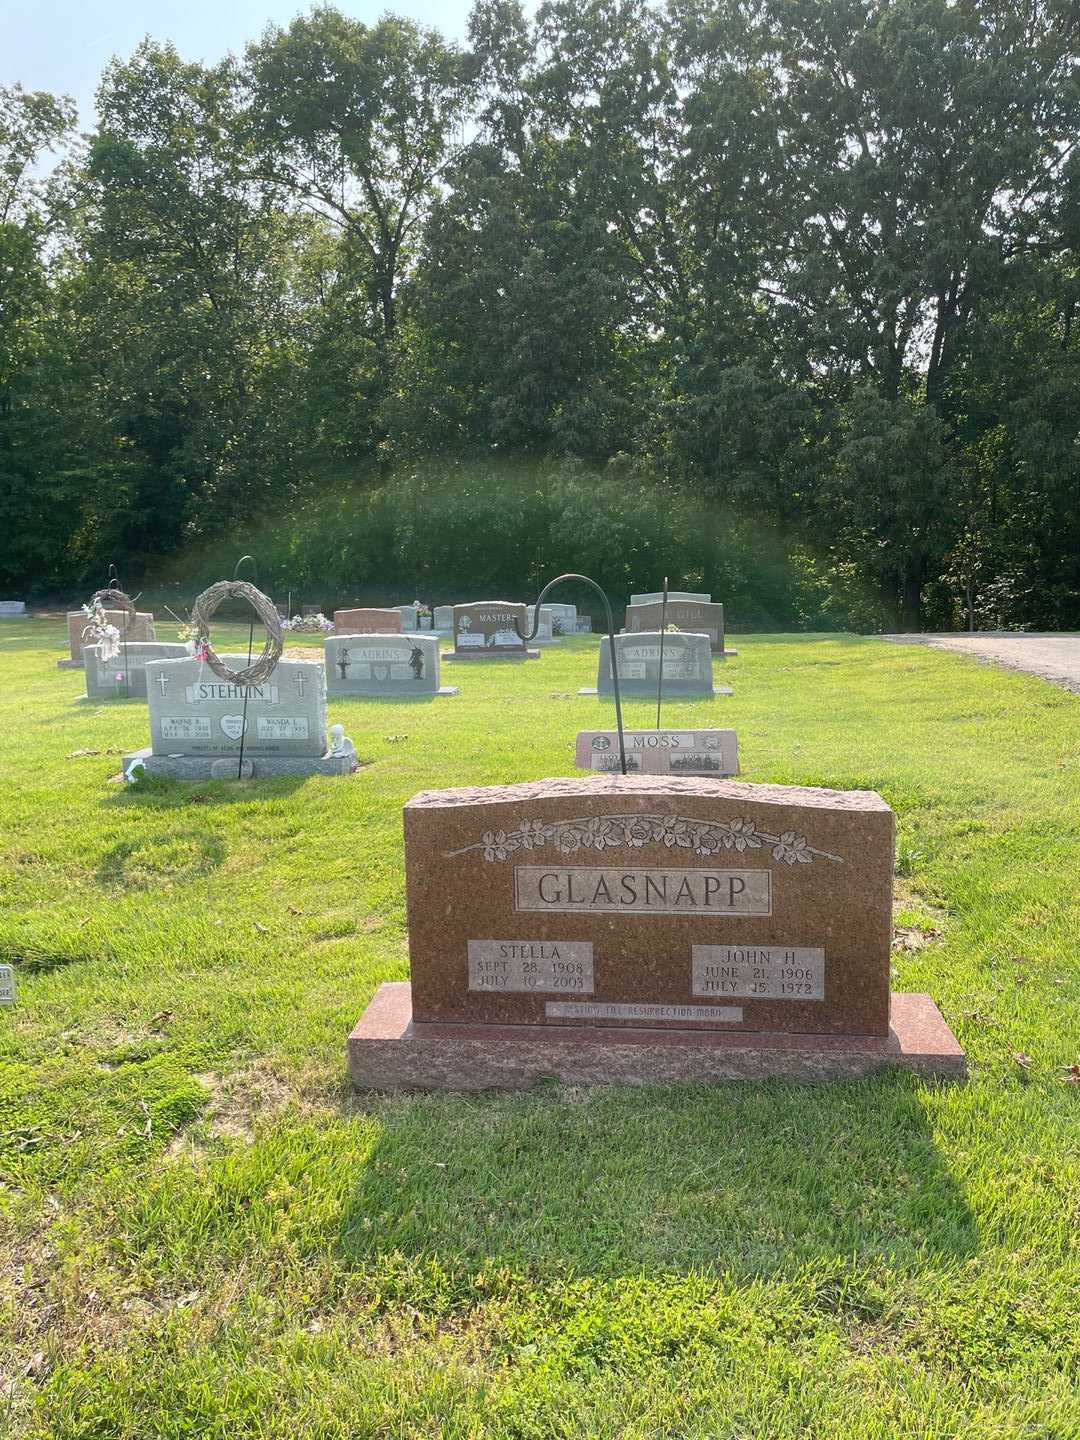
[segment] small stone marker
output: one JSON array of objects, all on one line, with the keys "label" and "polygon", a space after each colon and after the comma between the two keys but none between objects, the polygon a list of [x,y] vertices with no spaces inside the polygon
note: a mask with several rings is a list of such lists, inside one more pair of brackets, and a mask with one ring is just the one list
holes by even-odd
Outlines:
[{"label": "small stone marker", "polygon": [[7,1006],[13,1006],[16,1002],[15,972],[14,967],[9,964],[0,964],[0,1005]]},{"label": "small stone marker", "polygon": [[[106,609],[104,613],[108,622],[120,631],[121,643],[126,640],[130,644],[156,640],[154,617],[151,612],[138,612],[130,616],[118,609]],[[82,634],[90,622],[84,611],[67,612],[67,622],[70,657],[57,662],[58,668],[82,668],[84,663]]]},{"label": "small stone marker", "polygon": [[440,687],[438,638],[432,634],[387,635],[333,635],[326,638],[326,672],[328,693],[332,695],[351,695],[399,699],[457,695],[457,687]]},{"label": "small stone marker", "polygon": [[[724,610],[722,604],[704,603],[671,600],[670,595],[666,611],[666,628],[708,635],[713,654],[725,655]],[[662,601],[630,605],[626,611],[625,630],[630,633],[646,632],[659,630],[664,610]]]},{"label": "small stone marker", "polygon": [[[738,773],[737,742],[736,732],[731,729],[703,729],[695,730],[662,729],[658,730],[630,730],[623,732],[628,773],[727,777]],[[578,732],[575,763],[578,768],[609,773],[621,773],[617,730]]]},{"label": "small stone marker", "polygon": [[[539,644],[551,644],[556,642],[558,638],[555,633],[555,617],[553,607],[545,605],[540,607],[540,620],[537,632],[530,643]],[[526,610],[526,621],[525,634],[530,633],[533,627],[535,609],[535,605],[527,605]]]},{"label": "small stone marker", "polygon": [[[686,592],[668,590],[668,602],[675,601],[697,603],[712,603],[712,598],[710,594],[701,592]],[[663,591],[632,594],[630,598],[630,605],[657,603],[661,603],[663,599]]]},{"label": "small stone marker", "polygon": [[9,619],[24,618],[26,614],[26,602],[22,600],[0,600],[0,619]]},{"label": "small stone marker", "polygon": [[[711,697],[715,694],[731,694],[730,689],[713,690],[712,659],[709,638],[702,634],[672,633],[663,635],[663,698],[694,697]],[[615,636],[616,651],[621,695],[630,698],[656,698],[661,656],[661,636],[659,632],[634,634],[624,632]],[[598,694],[602,698],[613,697],[609,638],[602,635],[599,650],[598,683],[596,689],[582,688],[578,693],[584,695]]]},{"label": "small stone marker", "polygon": [[514,628],[515,619],[522,637],[528,633],[526,605],[503,601],[483,601],[453,606],[453,635],[456,648],[442,658],[447,661],[494,659],[522,660],[539,658],[539,650],[529,650]]},{"label": "small stone marker", "polygon": [[889,995],[894,816],[876,793],[746,784],[731,781],[619,775],[419,793],[404,808],[404,834],[411,983],[383,984],[349,1040],[349,1066],[357,1086],[384,1089],[522,1088],[547,1075],[572,1083],[704,1081],[777,1075],[806,1079],[858,1076],[897,1063],[925,1073],[963,1075],[963,1055],[929,996],[895,995]]},{"label": "small stone marker", "polygon": [[419,628],[419,613],[416,605],[409,604],[398,607],[403,632],[416,632]]},{"label": "small stone marker", "polygon": [[336,633],[344,635],[402,633],[402,619],[400,610],[396,608],[354,608],[334,610],[333,619]]},{"label": "small stone marker", "polygon": [[593,627],[593,621],[591,616],[579,616],[575,620],[574,633],[583,634],[588,634],[592,633]]},{"label": "small stone marker", "polygon": [[145,665],[148,661],[164,659],[183,659],[190,654],[185,644],[149,641],[121,644],[120,654],[108,660],[101,660],[101,644],[83,645],[82,650],[86,680],[86,696],[93,699],[124,698],[147,698]]},{"label": "small stone marker", "polygon": [[[220,679],[202,660],[191,658],[151,661],[145,665],[152,745],[125,758],[125,775],[141,764],[150,774],[167,774],[181,779],[236,778],[242,739],[244,764],[257,777],[279,774],[347,774],[357,766],[351,741],[335,755],[327,745],[326,674],[322,661],[281,659],[266,681],[244,687]],[[233,671],[247,665],[246,656],[223,657]]]}]

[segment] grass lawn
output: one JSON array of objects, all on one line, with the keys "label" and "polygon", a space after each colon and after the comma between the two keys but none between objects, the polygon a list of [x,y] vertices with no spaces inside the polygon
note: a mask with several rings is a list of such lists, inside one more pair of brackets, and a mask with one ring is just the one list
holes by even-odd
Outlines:
[{"label": "grass lawn", "polygon": [[[853,637],[745,637],[723,671],[735,697],[667,706],[671,723],[735,725],[746,780],[878,789],[899,813],[896,989],[930,991],[969,1054],[967,1085],[935,1085],[901,1074],[814,1088],[781,1083],[595,1091],[549,1088],[526,1096],[381,1098],[353,1095],[344,1081],[344,1038],[380,982],[407,976],[400,810],[417,789],[572,774],[574,735],[612,710],[575,692],[596,679],[596,639],[572,638],[531,664],[446,667],[461,696],[420,706],[344,699],[330,705],[371,765],[353,777],[206,784],[141,795],[111,783],[119,752],[148,742],[144,703],[82,701],[83,674],[57,671],[62,625],[34,620],[0,627],[0,958],[17,966],[18,1007],[0,1011],[0,1434],[15,1437],[267,1437],[731,1437],[1023,1437],[1074,1440],[1080,1435],[1080,1083],[1068,1072],[1080,1057],[1080,697],[949,654]],[[628,702],[627,724],[649,726],[651,706]]]}]

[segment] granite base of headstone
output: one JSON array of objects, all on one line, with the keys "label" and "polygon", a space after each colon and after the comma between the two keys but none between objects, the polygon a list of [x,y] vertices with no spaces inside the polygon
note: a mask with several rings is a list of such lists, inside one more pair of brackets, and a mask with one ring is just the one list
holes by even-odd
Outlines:
[{"label": "granite base of headstone", "polygon": [[402,621],[400,609],[394,608],[345,608],[334,611],[333,620],[336,633],[352,635],[363,634],[381,634],[402,633]]},{"label": "granite base of headstone", "polygon": [[120,653],[108,659],[102,659],[102,644],[82,645],[83,667],[86,679],[86,698],[91,699],[130,698],[147,699],[146,666],[149,661],[169,659],[182,659],[190,655],[186,645],[179,643],[149,641],[121,644]]},{"label": "granite base of headstone", "polygon": [[[187,781],[289,775],[347,775],[357,768],[356,750],[339,725],[328,732],[324,662],[283,658],[268,678],[256,685],[240,686],[221,679],[200,659],[148,661],[146,669],[151,745],[123,757],[123,774],[130,780],[137,770]],[[248,663],[245,656],[222,657],[232,670],[240,670]]]},{"label": "granite base of headstone", "polygon": [[326,639],[326,673],[328,694],[335,696],[353,696],[399,700],[451,697],[459,693],[457,687],[441,685],[438,636],[414,633],[374,635],[333,635]]},{"label": "granite base of headstone", "polygon": [[[713,687],[711,646],[708,635],[685,633],[624,633],[615,635],[616,654],[621,695],[625,698],[656,699],[662,656],[663,672],[662,699],[709,698],[733,693],[729,687]],[[579,689],[579,695],[597,695],[602,699],[614,699],[609,637],[603,635],[600,640],[597,687]]]},{"label": "granite base of headstone", "polygon": [[[107,622],[120,630],[121,638],[129,643],[138,643],[156,640],[154,617],[151,612],[138,612],[129,616],[122,610],[110,609],[104,611]],[[66,613],[69,648],[69,657],[57,661],[57,667],[64,669],[83,669],[83,634],[90,622],[85,612],[81,610]],[[88,639],[86,644],[94,643]]]},{"label": "granite base of headstone", "polygon": [[957,1079],[965,1074],[964,1054],[929,995],[889,995],[895,816],[879,794],[621,774],[420,793],[404,809],[405,865],[411,980],[381,986],[347,1041],[352,1081],[363,1089],[521,1089],[551,1077],[572,1084],[711,1082],[779,1076],[796,1080],[850,1079],[892,1067]]},{"label": "granite base of headstone", "polygon": [[[724,778],[737,775],[739,770],[736,732],[732,729],[661,729],[648,730],[624,730],[624,741],[627,773]],[[603,773],[621,773],[621,761],[617,731],[611,730],[579,732],[577,736],[575,763],[578,768]]]},{"label": "granite base of headstone", "polygon": [[453,606],[453,628],[454,650],[443,655],[443,662],[464,662],[488,660],[521,661],[540,658],[539,649],[529,649],[522,637],[527,633],[527,608],[525,604],[500,601],[483,601]]}]

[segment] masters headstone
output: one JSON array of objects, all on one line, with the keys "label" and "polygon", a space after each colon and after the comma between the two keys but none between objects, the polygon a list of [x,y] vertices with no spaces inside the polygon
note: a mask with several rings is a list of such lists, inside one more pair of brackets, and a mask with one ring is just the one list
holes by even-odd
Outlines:
[{"label": "masters headstone", "polygon": [[[527,605],[501,601],[482,601],[453,606],[453,631],[455,650],[442,657],[447,661],[492,659],[519,660],[539,658],[539,651],[528,649],[522,637],[527,633]],[[515,629],[516,621],[520,636]]]},{"label": "masters headstone", "polygon": [[400,633],[402,629],[401,611],[396,608],[347,608],[334,611],[333,619],[336,633],[352,635],[373,633],[382,634]]},{"label": "masters headstone", "polygon": [[119,655],[104,660],[101,654],[103,647],[99,644],[82,646],[87,698],[97,699],[120,698],[147,698],[146,665],[150,660],[183,659],[190,654],[185,644],[179,643],[148,641],[144,642],[129,642],[121,647]]},{"label": "masters headstone", "polygon": [[[182,779],[233,778],[237,775],[242,739],[245,771],[257,777],[280,774],[346,774],[357,766],[351,741],[335,755],[328,747],[325,668],[322,661],[281,659],[269,677],[256,685],[243,686],[222,680],[204,661],[191,657],[185,659],[149,661],[145,667],[151,732],[151,747],[124,758],[124,774],[141,765],[151,774],[166,774]],[[234,672],[248,664],[246,656],[229,655],[222,658]]]},{"label": "masters headstone", "polygon": [[[621,694],[625,697],[656,698],[662,651],[663,659],[663,698],[710,697],[717,693],[730,694],[730,689],[713,690],[712,656],[708,637],[700,634],[672,633],[664,635],[662,647],[660,632],[640,634],[621,633],[615,636],[617,662]],[[579,695],[599,694],[602,698],[613,697],[609,638],[602,635],[599,650],[598,683],[596,689],[581,689]]]},{"label": "masters headstone", "polygon": [[[628,773],[727,777],[738,774],[737,736],[733,729],[656,729],[623,731]],[[617,731],[579,731],[576,746],[576,764],[578,768],[607,773],[621,773],[621,765]]]},{"label": "masters headstone", "polygon": [[663,615],[666,622],[665,629],[707,634],[714,655],[725,654],[724,631],[724,612],[722,604],[684,601],[670,598],[665,612],[661,601],[633,604],[627,607],[625,625],[626,632],[635,633],[660,630]]},{"label": "masters headstone", "polygon": [[433,635],[413,634],[407,635],[388,634],[384,635],[337,635],[326,638],[326,669],[328,693],[332,695],[351,695],[400,699],[456,695],[457,688],[440,686],[438,638]]},{"label": "masters headstone", "polygon": [[963,1055],[929,996],[889,994],[894,816],[878,794],[643,776],[592,777],[419,793],[403,811],[411,982],[382,985],[348,1042],[354,1082],[371,1088],[521,1088],[547,1075],[572,1083],[704,1081],[777,1075],[806,1079],[858,1076],[885,1066],[904,1065],[924,1073],[963,1074]]}]

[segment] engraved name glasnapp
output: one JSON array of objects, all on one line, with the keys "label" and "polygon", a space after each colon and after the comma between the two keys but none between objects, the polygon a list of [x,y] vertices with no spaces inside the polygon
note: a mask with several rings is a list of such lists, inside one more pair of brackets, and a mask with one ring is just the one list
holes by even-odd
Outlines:
[{"label": "engraved name glasnapp", "polygon": [[770,916],[772,912],[771,873],[767,870],[726,870],[634,868],[577,866],[517,866],[514,871],[514,911],[555,913],[632,911],[639,914],[665,915],[702,913],[720,915]]}]

